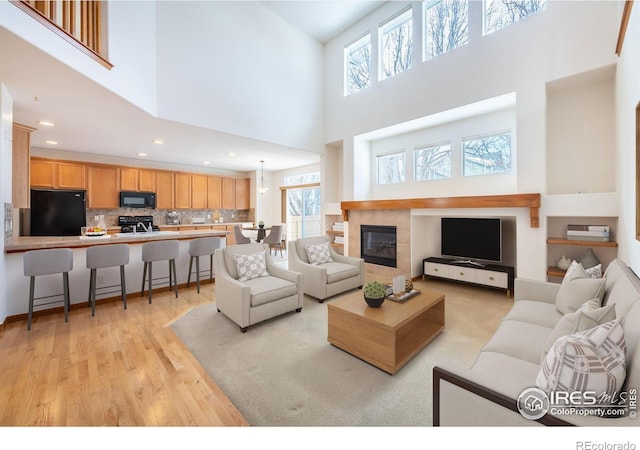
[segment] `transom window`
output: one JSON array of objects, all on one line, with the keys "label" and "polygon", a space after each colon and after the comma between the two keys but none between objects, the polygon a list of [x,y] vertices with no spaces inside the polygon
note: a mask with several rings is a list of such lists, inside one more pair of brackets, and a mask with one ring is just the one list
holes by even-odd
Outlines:
[{"label": "transom window", "polygon": [[405,151],[400,151],[398,152],[377,156],[377,180],[378,184],[387,184],[400,183],[405,181],[406,167],[406,156]]},{"label": "transom window", "polygon": [[284,184],[287,186],[291,186],[307,184],[320,182],[320,172],[313,172],[311,173],[303,174],[287,176],[284,179]]},{"label": "transom window", "polygon": [[425,3],[424,24],[425,44],[424,55],[424,59],[427,60],[452,50],[468,43],[468,0],[427,0]]},{"label": "transom window", "polygon": [[412,36],[412,9],[409,8],[380,26],[379,30],[380,42],[380,54],[381,68],[380,79],[386,79],[404,71],[411,67],[412,59],[412,45],[413,41]]},{"label": "transom window", "polygon": [[345,48],[345,96],[360,91],[370,85],[370,62],[371,40],[371,34],[367,35]]},{"label": "transom window", "polygon": [[546,1],[542,0],[484,0],[484,35],[489,34],[513,23],[517,22],[542,10],[546,7]]},{"label": "transom window", "polygon": [[512,153],[511,150],[511,131],[503,132],[479,137],[467,138],[463,140],[463,172],[464,176],[468,176],[503,173],[511,172]]},{"label": "transom window", "polygon": [[451,144],[448,142],[442,144],[427,146],[414,149],[414,177],[416,181],[421,181],[451,178]]}]

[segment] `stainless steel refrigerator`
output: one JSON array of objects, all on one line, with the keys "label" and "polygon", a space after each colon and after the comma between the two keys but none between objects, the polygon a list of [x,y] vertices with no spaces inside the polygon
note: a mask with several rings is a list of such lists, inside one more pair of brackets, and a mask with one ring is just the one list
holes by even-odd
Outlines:
[{"label": "stainless steel refrigerator", "polygon": [[82,227],[86,226],[86,190],[59,190],[31,189],[30,218],[30,236],[80,236]]}]

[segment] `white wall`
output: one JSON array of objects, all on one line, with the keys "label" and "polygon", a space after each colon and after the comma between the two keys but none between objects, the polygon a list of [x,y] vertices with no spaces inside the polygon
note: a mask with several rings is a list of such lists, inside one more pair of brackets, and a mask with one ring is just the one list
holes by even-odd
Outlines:
[{"label": "white wall", "polygon": [[320,152],[325,148],[322,140],[323,120],[323,83],[322,78],[323,50],[320,44],[258,2],[189,2],[189,9],[180,2],[157,2],[158,49],[158,94],[159,114],[169,119],[292,147]]},{"label": "white wall", "polygon": [[[389,2],[327,44],[325,52],[326,104],[326,142],[343,141],[343,200],[375,199],[380,197],[407,198],[417,197],[415,187],[408,183],[393,188],[392,195],[385,189],[375,189],[369,179],[372,165],[368,144],[359,137],[386,128],[510,93],[516,93],[515,126],[517,130],[515,172],[515,183],[509,183],[510,193],[546,192],[546,87],[548,82],[615,64],[614,48],[619,26],[619,10],[617,2],[597,1],[549,1],[545,11],[484,37],[481,33],[481,2],[470,2],[469,44],[425,63],[417,55],[411,69],[388,80],[380,81],[374,79],[369,89],[344,97],[343,92],[343,47],[370,29],[375,52],[378,24],[405,5],[397,2]],[[517,211],[509,213],[499,212],[500,216],[517,215],[517,275],[546,280],[546,228],[543,208],[541,212],[540,228],[530,228],[527,212]],[[487,188],[488,177],[473,177],[464,185],[455,185],[456,195],[506,193],[501,182]],[[422,45],[417,41],[422,34],[420,15],[414,13],[414,42],[417,54]],[[609,209],[596,198],[593,205],[594,210]],[[448,196],[443,188],[434,193]]]},{"label": "white wall", "polygon": [[0,324],[3,324],[8,315],[8,280],[11,279],[7,271],[7,256],[4,252],[4,210],[3,203],[12,203],[12,135],[13,113],[13,101],[5,85],[0,81],[0,224],[2,224],[2,236],[0,239]]},{"label": "white wall", "polygon": [[636,238],[635,224],[637,211],[636,204],[637,195],[636,184],[636,170],[637,165],[636,148],[637,131],[636,124],[636,108],[640,100],[640,33],[640,8],[632,8],[631,18],[627,30],[622,52],[618,61],[616,73],[616,189],[618,193],[618,207],[619,211],[618,230],[619,257],[623,258],[636,272],[640,274],[640,245]]}]

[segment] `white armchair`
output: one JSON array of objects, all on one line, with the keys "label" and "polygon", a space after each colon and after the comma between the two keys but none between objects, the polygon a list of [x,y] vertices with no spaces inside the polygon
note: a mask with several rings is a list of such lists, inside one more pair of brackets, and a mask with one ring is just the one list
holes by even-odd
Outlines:
[{"label": "white armchair", "polygon": [[[316,297],[321,304],[327,298],[349,290],[361,287],[364,283],[364,260],[360,258],[350,257],[339,254],[332,249],[327,236],[322,237],[302,238],[288,243],[289,253],[289,268],[304,275],[304,293]],[[333,261],[314,265],[309,262],[306,246],[312,246],[327,243]]]},{"label": "white armchair", "polygon": [[[216,262],[216,299],[217,309],[238,325],[243,333],[252,325],[291,311],[301,312],[303,304],[303,275],[274,265],[271,259],[268,246],[260,243],[245,244],[229,246],[215,250]],[[262,252],[266,269],[266,275],[260,276],[249,275],[249,279],[243,280],[243,276],[239,272],[234,255],[254,255]]]}]

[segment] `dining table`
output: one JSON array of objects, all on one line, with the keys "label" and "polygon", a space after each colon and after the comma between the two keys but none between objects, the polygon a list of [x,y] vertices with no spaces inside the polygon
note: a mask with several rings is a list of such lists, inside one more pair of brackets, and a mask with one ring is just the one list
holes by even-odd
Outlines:
[{"label": "dining table", "polygon": [[257,233],[256,242],[260,242],[265,238],[267,230],[271,230],[271,227],[265,226],[262,227],[258,226],[251,226],[253,227],[244,228],[242,228],[246,230],[257,231]]}]

